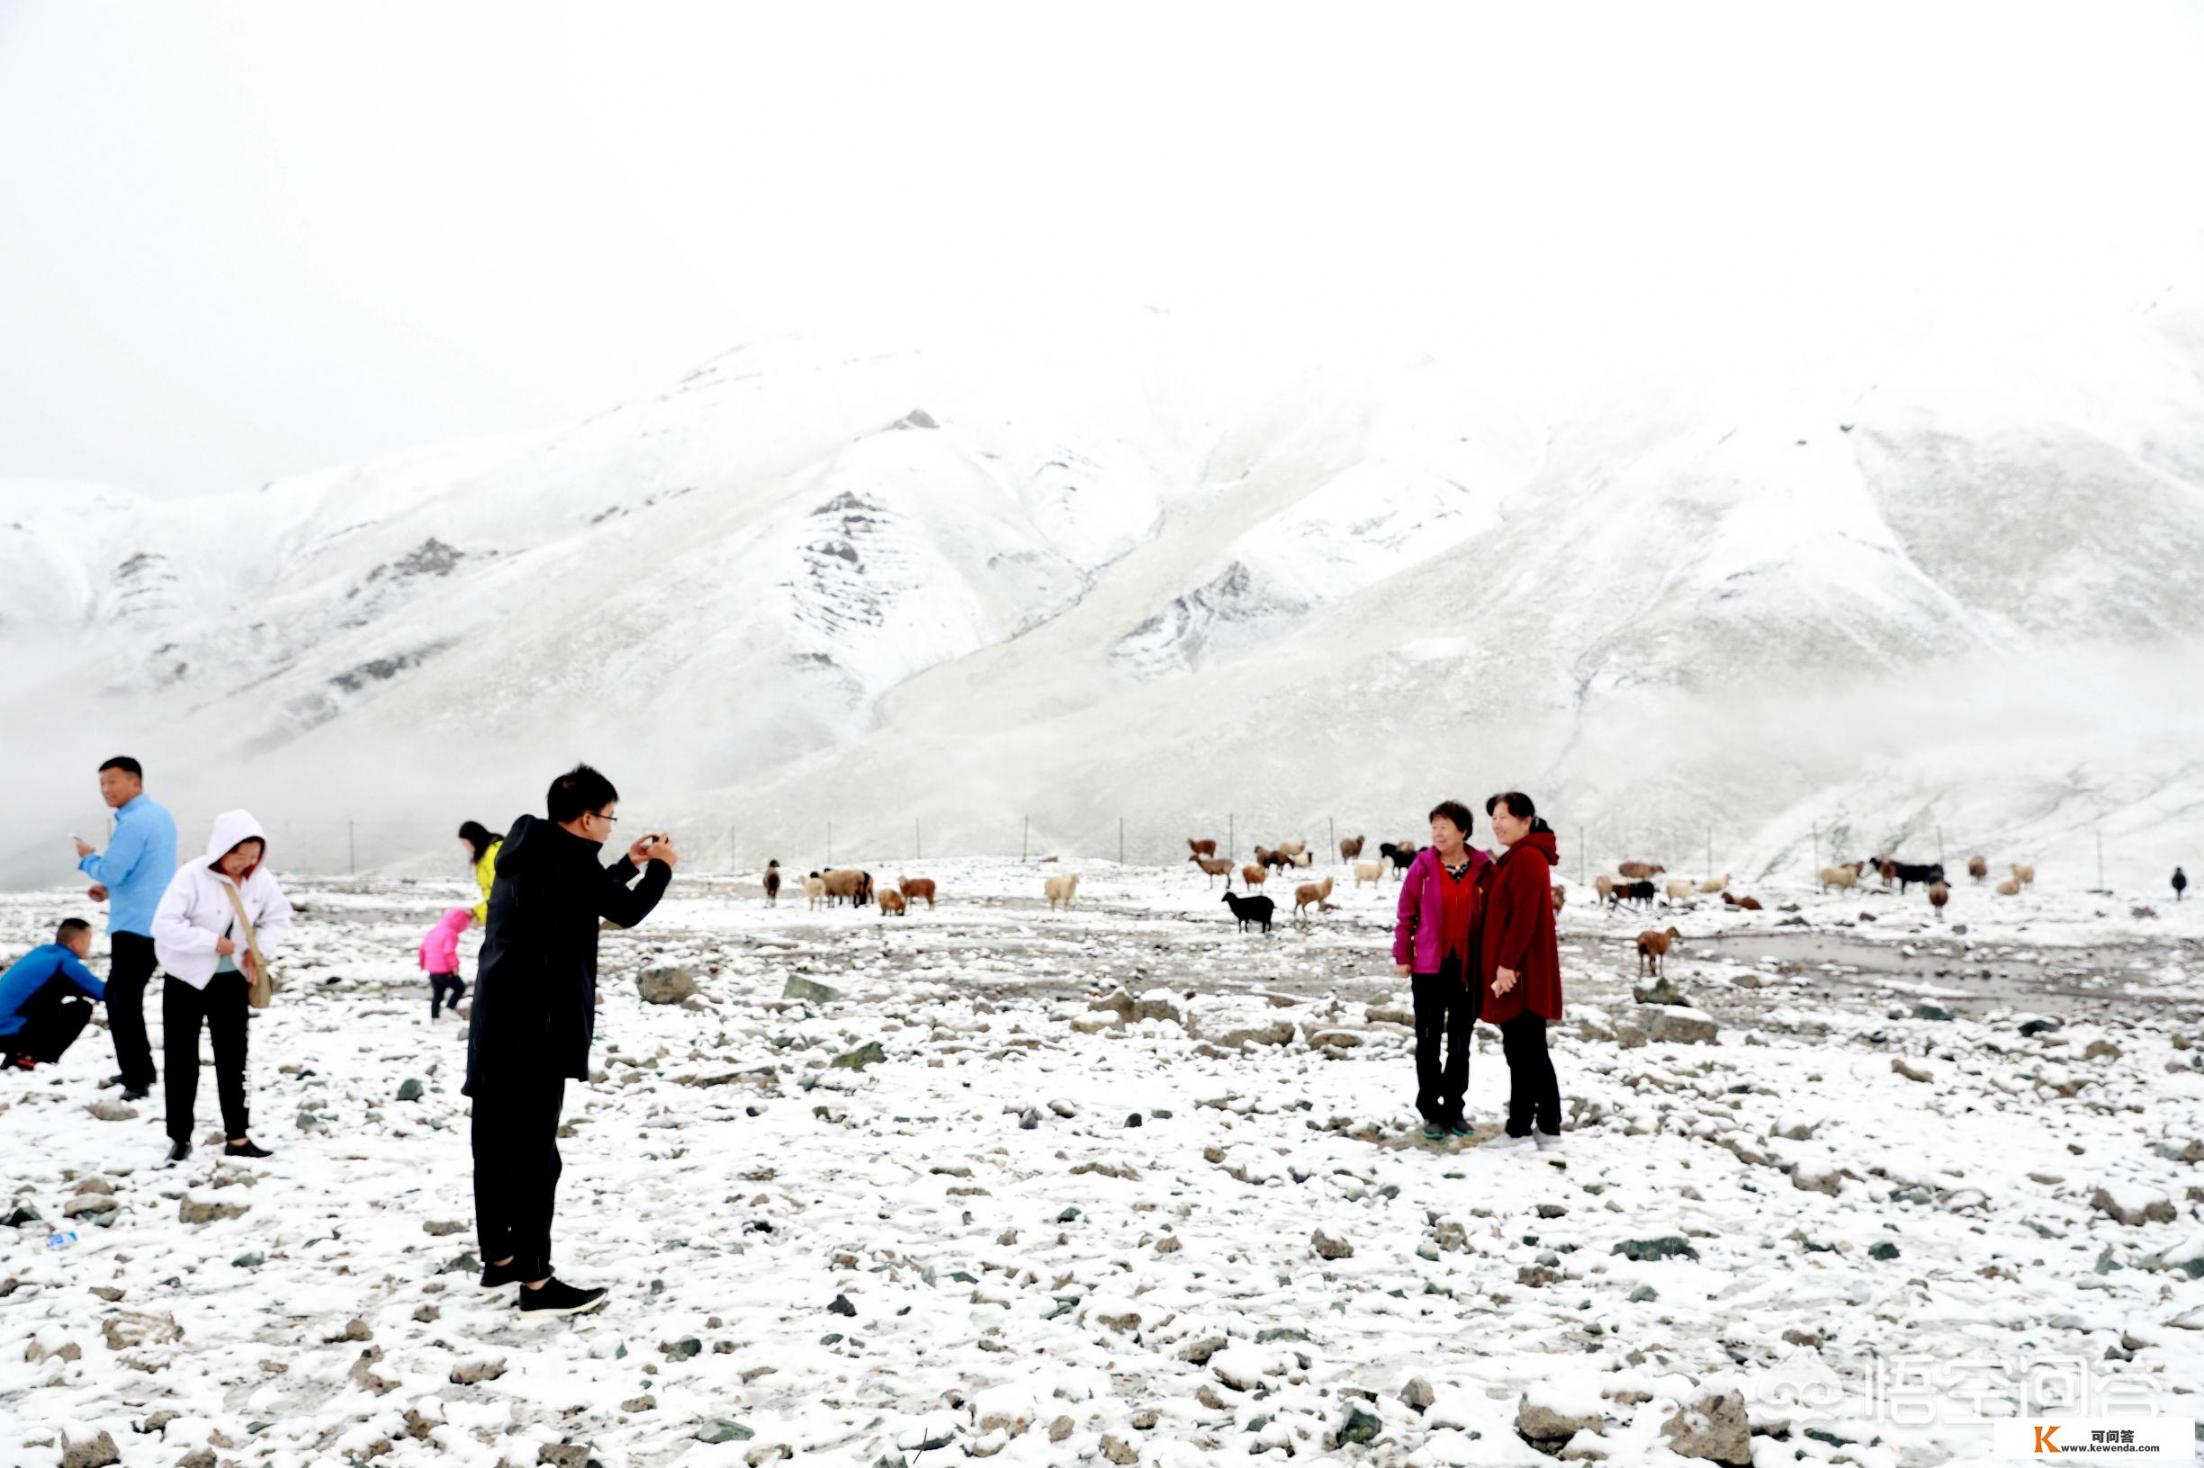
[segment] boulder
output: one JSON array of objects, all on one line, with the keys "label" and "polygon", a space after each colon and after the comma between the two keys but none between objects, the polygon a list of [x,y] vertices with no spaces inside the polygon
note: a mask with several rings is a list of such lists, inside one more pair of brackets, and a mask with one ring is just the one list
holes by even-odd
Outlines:
[{"label": "boulder", "polygon": [[1670,1450],[1680,1456],[1704,1459],[1743,1468],[1751,1462],[1750,1431],[1742,1394],[1734,1390],[1704,1393],[1684,1405],[1661,1425]]},{"label": "boulder", "polygon": [[669,965],[646,969],[637,978],[638,993],[644,1002],[659,1005],[677,1004],[699,993],[695,978],[689,969],[683,966]]},{"label": "boulder", "polygon": [[1694,1008],[1661,1006],[1652,1018],[1648,1033],[1653,1041],[1680,1044],[1716,1044],[1719,1026],[1712,1016]]}]

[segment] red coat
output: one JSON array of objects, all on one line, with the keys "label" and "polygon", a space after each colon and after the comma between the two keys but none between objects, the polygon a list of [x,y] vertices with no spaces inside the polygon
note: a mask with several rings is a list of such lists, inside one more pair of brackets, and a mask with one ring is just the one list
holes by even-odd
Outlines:
[{"label": "red coat", "polygon": [[[1504,853],[1492,869],[1480,919],[1479,960],[1484,990],[1479,1018],[1496,1025],[1529,1010],[1554,1023],[1563,1018],[1562,991],[1555,920],[1551,902],[1549,868],[1559,863],[1555,837],[1551,831],[1534,831]],[[1496,994],[1492,987],[1496,971],[1503,966],[1517,972],[1517,982],[1505,995]]]}]

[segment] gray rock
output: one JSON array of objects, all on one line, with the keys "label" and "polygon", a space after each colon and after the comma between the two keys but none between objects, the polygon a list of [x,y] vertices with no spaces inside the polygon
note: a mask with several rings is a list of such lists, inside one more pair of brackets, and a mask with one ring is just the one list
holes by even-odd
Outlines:
[{"label": "gray rock", "polygon": [[101,1194],[86,1194],[70,1198],[63,1206],[62,1211],[64,1218],[76,1218],[110,1213],[120,1206],[114,1197]]},{"label": "gray rock", "polygon": [[162,1345],[175,1343],[183,1339],[184,1331],[171,1314],[158,1316],[136,1312],[123,1312],[103,1320],[102,1332],[109,1350],[119,1351],[143,1345]]},{"label": "gray rock", "polygon": [[1534,1404],[1527,1393],[1520,1400],[1515,1424],[1518,1433],[1530,1442],[1558,1444],[1565,1442],[1579,1431],[1600,1432],[1604,1426],[1604,1414],[1574,1415],[1562,1412],[1542,1404]]},{"label": "gray rock", "polygon": [[1911,1012],[1912,1018],[1930,1021],[1947,1022],[1954,1019],[1954,1012],[1935,1003],[1921,1002],[1914,1005]]},{"label": "gray rock", "polygon": [[1349,1401],[1346,1419],[1340,1429],[1338,1436],[1341,1443],[1366,1444],[1375,1439],[1382,1430],[1383,1424],[1381,1419],[1358,1402]]},{"label": "gray rock", "polygon": [[214,1202],[194,1200],[187,1195],[179,1203],[179,1220],[185,1223],[196,1224],[238,1218],[250,1210],[252,1204],[240,1202]]},{"label": "gray rock", "polygon": [[1899,1257],[1899,1249],[1895,1244],[1888,1241],[1881,1241],[1872,1245],[1868,1252],[1870,1257],[1879,1261],[1886,1261],[1893,1260]]},{"label": "gray rock", "polygon": [[62,1468],[104,1468],[121,1462],[121,1455],[109,1432],[102,1430],[93,1437],[72,1442],[64,1432],[63,1441]]},{"label": "gray rock", "polygon": [[1749,1424],[1742,1396],[1734,1391],[1704,1394],[1683,1406],[1662,1425],[1662,1432],[1669,1440],[1669,1449],[1680,1456],[1704,1459],[1743,1468],[1751,1462]]},{"label": "gray rock", "polygon": [[1648,1262],[1678,1257],[1696,1260],[1701,1256],[1687,1238],[1671,1235],[1638,1240],[1624,1240],[1614,1245],[1612,1252],[1623,1255],[1634,1262]]},{"label": "gray rock", "polygon": [[754,1437],[754,1431],[732,1418],[716,1417],[705,1420],[694,1434],[696,1440],[709,1444],[748,1440]]},{"label": "gray rock", "polygon": [[1653,985],[1641,987],[1634,986],[1632,991],[1635,1002],[1642,1005],[1688,1006],[1689,1000],[1685,993],[1664,974]]},{"label": "gray rock", "polygon": [[868,1065],[884,1062],[887,1058],[884,1048],[878,1041],[869,1041],[857,1049],[836,1057],[831,1062],[831,1067],[861,1071]]},{"label": "gray rock", "polygon": [[1419,1414],[1429,1408],[1435,1400],[1434,1390],[1425,1378],[1415,1377],[1406,1384],[1400,1394],[1400,1400]]},{"label": "gray rock", "polygon": [[400,1102],[411,1102],[420,1100],[424,1093],[423,1083],[417,1078],[408,1078],[401,1084],[394,1098]]},{"label": "gray rock", "polygon": [[2092,1207],[2126,1225],[2137,1226],[2154,1222],[2169,1223],[2174,1221],[2178,1215],[2173,1203],[2165,1198],[2152,1198],[2137,1206],[2124,1204],[2104,1188],[2100,1187],[2094,1191],[2090,1201]]},{"label": "gray rock", "polygon": [[1660,1006],[1653,1016],[1647,1032],[1653,1041],[1680,1044],[1715,1044],[1720,1027],[1711,1016],[1694,1009],[1680,1007]]},{"label": "gray rock", "polygon": [[1933,1072],[1926,1068],[1913,1066],[1901,1057],[1893,1057],[1891,1067],[1894,1073],[1916,1083],[1933,1083]]},{"label": "gray rock", "polygon": [[822,1004],[841,1000],[844,996],[841,992],[827,985],[804,978],[791,976],[785,983],[782,998]]},{"label": "gray rock", "polygon": [[688,968],[679,966],[662,966],[646,970],[638,976],[637,984],[640,997],[647,1003],[663,1005],[679,1003],[699,993],[697,982]]},{"label": "gray rock", "polygon": [[96,1118],[105,1121],[116,1122],[136,1119],[140,1113],[134,1107],[113,1099],[102,1099],[90,1103],[87,1109]]},{"label": "gray rock", "polygon": [[1351,1242],[1328,1235],[1321,1228],[1312,1233],[1311,1247],[1318,1256],[1327,1260],[1336,1260],[1353,1256],[1354,1250]]},{"label": "gray rock", "polygon": [[504,1358],[479,1358],[459,1362],[449,1372],[449,1381],[456,1385],[473,1385],[497,1379],[506,1373],[506,1362]]}]

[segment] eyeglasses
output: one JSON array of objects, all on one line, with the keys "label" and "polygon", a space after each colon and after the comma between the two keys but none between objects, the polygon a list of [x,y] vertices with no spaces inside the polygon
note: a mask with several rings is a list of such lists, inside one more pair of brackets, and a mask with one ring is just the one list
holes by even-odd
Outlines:
[{"label": "eyeglasses", "polygon": [[610,824],[616,824],[618,818],[614,816],[604,814],[600,812],[589,812],[585,814],[590,818],[604,821]]}]

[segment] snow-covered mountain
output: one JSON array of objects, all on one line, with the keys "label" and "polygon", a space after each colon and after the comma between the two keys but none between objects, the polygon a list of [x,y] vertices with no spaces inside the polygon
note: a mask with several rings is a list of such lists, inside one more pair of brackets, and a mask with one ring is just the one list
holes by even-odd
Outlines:
[{"label": "snow-covered mountain", "polygon": [[1028,817],[1036,849],[1091,854],[1165,859],[1190,831],[1257,839],[1413,833],[1437,796],[1530,788],[1596,863],[1639,852],[1696,867],[1711,830],[1718,868],[1809,862],[1811,831],[1835,827],[1842,849],[1933,839],[2056,862],[2108,820],[2137,881],[2181,852],[2204,796],[2192,613],[2204,588],[2204,310],[2166,292],[2125,311],[2017,321],[1932,312],[1859,331],[1823,352],[1720,367],[1682,352],[1671,371],[1529,371],[1492,348],[1357,353],[1197,335],[1156,314],[1075,339],[1039,332],[905,348],[781,339],[730,351],[662,394],[558,431],[432,449],[218,497],[152,500],[72,485],[0,483],[0,650],[10,667],[9,763],[24,783],[0,877],[52,878],[66,829],[96,820],[91,769],[108,752],[138,753],[189,821],[226,804],[252,803],[301,866],[439,857],[459,818],[507,819],[564,763],[587,756],[624,785],[630,826],[671,825],[708,861],[819,863],[833,821],[836,857],[905,855],[915,821],[933,852],[1015,850]]}]

